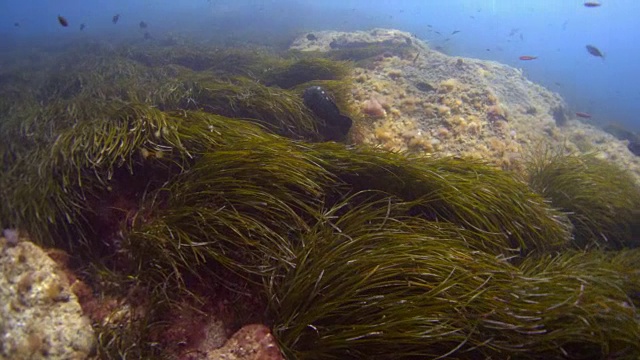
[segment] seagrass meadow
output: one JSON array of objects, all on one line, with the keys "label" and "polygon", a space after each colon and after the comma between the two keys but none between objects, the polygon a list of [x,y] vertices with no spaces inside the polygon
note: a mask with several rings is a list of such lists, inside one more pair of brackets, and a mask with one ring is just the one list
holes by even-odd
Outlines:
[{"label": "seagrass meadow", "polygon": [[259,48],[222,48],[179,42],[146,46],[75,44],[59,52],[34,52],[0,70],[0,219],[4,228],[19,228],[40,246],[60,248],[72,255],[74,267],[99,299],[117,299],[122,306],[92,319],[98,335],[97,358],[180,358],[197,343],[174,344],[175,315],[183,306],[214,315],[207,299],[221,296],[232,300],[228,328],[261,321],[270,327],[286,359],[638,359],[640,355],[640,228],[640,190],[624,170],[591,156],[567,154],[555,148],[531,153],[526,174],[512,174],[476,160],[389,152],[357,145],[351,136],[327,142],[326,123],[303,104],[303,90],[313,85],[325,88],[342,113],[353,118],[355,133],[362,115],[349,103],[351,69],[384,52],[404,50],[384,47],[306,55]]}]

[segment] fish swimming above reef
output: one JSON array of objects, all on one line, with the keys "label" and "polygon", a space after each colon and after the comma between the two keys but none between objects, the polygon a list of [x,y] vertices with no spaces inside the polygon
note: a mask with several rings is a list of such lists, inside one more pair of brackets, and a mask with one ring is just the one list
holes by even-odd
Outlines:
[{"label": "fish swimming above reef", "polygon": [[600,58],[604,59],[604,55],[597,47],[590,45],[586,45],[586,48],[589,53],[590,54],[596,57],[600,57]]},{"label": "fish swimming above reef", "polygon": [[112,20],[113,24],[116,24],[118,22],[120,15],[121,14],[117,14],[113,16]]},{"label": "fish swimming above reef", "polygon": [[537,56],[524,55],[519,57],[519,60],[527,61],[532,60],[534,60],[538,58]]},{"label": "fish swimming above reef", "polygon": [[592,117],[592,115],[588,113],[584,112],[577,112],[575,113],[577,117],[588,119]]},{"label": "fish swimming above reef", "polygon": [[146,22],[142,21],[139,23],[139,27],[142,29],[146,29],[148,26]]},{"label": "fish swimming above reef", "polygon": [[68,26],[68,22],[63,16],[59,15],[58,15],[57,19],[61,26],[66,27]]},{"label": "fish swimming above reef", "polygon": [[20,23],[19,22],[15,22],[14,25],[14,27],[20,27]]},{"label": "fish swimming above reef", "polygon": [[585,2],[584,5],[586,7],[597,7],[601,6],[601,3],[594,1],[587,1],[589,2]]},{"label": "fish swimming above reef", "polygon": [[83,22],[80,26],[80,31],[83,31],[86,27],[86,26]]}]

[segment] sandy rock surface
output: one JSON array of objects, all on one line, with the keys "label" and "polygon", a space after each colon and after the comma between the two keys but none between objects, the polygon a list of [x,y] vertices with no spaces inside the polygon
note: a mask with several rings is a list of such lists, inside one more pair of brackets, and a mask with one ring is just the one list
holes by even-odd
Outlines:
[{"label": "sandy rock surface", "polygon": [[187,356],[181,357],[186,360],[284,360],[275,339],[272,335],[269,328],[264,325],[258,324],[250,324],[241,328],[222,344],[218,344],[208,341],[201,343],[199,347],[190,352]]},{"label": "sandy rock surface", "polygon": [[432,49],[424,42],[405,32],[385,29],[347,33],[326,31],[303,34],[292,43],[292,48],[301,51],[328,51],[332,49],[347,49],[382,44],[402,50],[387,52],[365,64],[358,64],[354,74],[353,104],[362,111],[363,119],[357,124],[358,132],[355,141],[379,146],[392,150],[408,151],[460,156],[485,159],[504,169],[522,171],[523,158],[546,145],[578,153],[595,152],[600,157],[609,160],[630,171],[640,184],[640,158],[629,152],[626,141],[620,140],[598,128],[580,121],[571,113],[560,95],[528,80],[519,69],[491,61],[449,56]]},{"label": "sandy rock surface", "polygon": [[0,359],[18,360],[23,359],[63,359],[68,360],[85,359],[94,351],[95,343],[94,333],[89,320],[83,314],[76,297],[71,290],[67,278],[57,265],[42,249],[25,240],[5,239],[3,236],[0,240]]}]

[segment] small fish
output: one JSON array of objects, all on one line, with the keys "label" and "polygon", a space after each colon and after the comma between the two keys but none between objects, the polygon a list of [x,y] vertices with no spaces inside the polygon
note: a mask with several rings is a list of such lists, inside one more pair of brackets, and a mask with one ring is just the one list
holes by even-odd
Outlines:
[{"label": "small fish", "polygon": [[519,59],[520,60],[526,61],[533,60],[537,59],[539,57],[535,56],[523,55],[524,56],[520,56]]},{"label": "small fish", "polygon": [[586,45],[586,48],[589,53],[590,54],[597,57],[602,57],[600,58],[604,59],[604,55],[597,47],[590,45]]},{"label": "small fish", "polygon": [[519,28],[512,28],[508,36],[510,37],[518,33],[519,32]]},{"label": "small fish", "polygon": [[581,118],[587,118],[587,119],[592,117],[592,115],[588,113],[584,112],[576,112],[575,115]]},{"label": "small fish", "polygon": [[149,40],[153,38],[149,32],[145,32],[144,34],[144,38],[145,40]]},{"label": "small fish", "polygon": [[452,35],[456,34],[460,32],[459,30],[455,30],[450,34]]},{"label": "small fish", "polygon": [[436,34],[441,35],[443,35],[438,31],[434,31]]},{"label": "small fish", "polygon": [[83,31],[86,27],[86,26],[83,22],[80,26],[80,31]]},{"label": "small fish", "polygon": [[306,39],[310,41],[314,41],[318,40],[317,36],[312,33],[308,33],[310,34],[307,34]]},{"label": "small fish", "polygon": [[112,20],[113,24],[116,24],[118,22],[120,15],[121,14],[117,14],[113,16]]},{"label": "small fish", "polygon": [[584,5],[586,7],[597,7],[601,6],[601,3],[594,1],[587,1],[589,2],[585,2]]},{"label": "small fish", "polygon": [[146,29],[148,27],[147,23],[146,23],[143,21],[142,20],[139,24],[139,27],[142,29]]},{"label": "small fish", "polygon": [[61,26],[66,27],[68,26],[68,22],[63,16],[59,15],[58,15],[57,19]]},{"label": "small fish", "polygon": [[15,22],[14,25],[14,27],[20,27],[20,23],[19,22]]}]

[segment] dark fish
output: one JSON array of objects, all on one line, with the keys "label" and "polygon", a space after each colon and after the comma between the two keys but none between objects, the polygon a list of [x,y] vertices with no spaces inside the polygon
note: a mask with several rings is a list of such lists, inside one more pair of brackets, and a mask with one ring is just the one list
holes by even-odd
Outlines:
[{"label": "dark fish", "polygon": [[453,35],[460,32],[459,30],[456,30],[452,32],[451,35]]},{"label": "dark fish", "polygon": [[441,33],[437,31],[434,31],[436,34],[441,35]]},{"label": "dark fish", "polygon": [[120,15],[121,14],[117,14],[113,16],[112,20],[113,24],[116,24],[118,22]]},{"label": "dark fish", "polygon": [[587,118],[587,119],[592,117],[592,115],[588,113],[584,112],[576,112],[575,115],[581,118]]},{"label": "dark fish", "polygon": [[600,58],[604,59],[604,55],[597,47],[590,45],[586,45],[586,48],[589,53],[590,54],[597,57],[602,57]]},{"label": "dark fish", "polygon": [[66,27],[68,26],[68,22],[65,18],[60,15],[58,15],[57,19],[61,26]]},{"label": "dark fish", "polygon": [[20,23],[19,22],[15,22],[14,25],[14,27],[20,27]]},{"label": "dark fish", "polygon": [[513,28],[510,32],[508,36],[510,37],[514,35],[519,32],[519,28]]},{"label": "dark fish", "polygon": [[144,38],[145,40],[149,40],[153,38],[149,32],[145,32],[144,34]]},{"label": "dark fish", "polygon": [[83,31],[86,27],[86,26],[83,22],[80,26],[80,31]]},{"label": "dark fish", "polygon": [[142,29],[146,29],[148,27],[147,23],[146,23],[143,21],[142,20],[139,24],[139,27]]},{"label": "dark fish", "polygon": [[523,55],[524,56],[520,56],[519,59],[525,61],[534,60],[538,58],[539,57],[535,56]]},{"label": "dark fish", "polygon": [[306,38],[308,39],[306,40],[312,41],[316,41],[318,38],[314,34],[310,33],[308,34],[307,34]]},{"label": "dark fish", "polygon": [[584,5],[586,7],[597,7],[601,6],[601,3],[594,1],[587,1],[589,2],[585,2]]},{"label": "dark fish", "polygon": [[520,40],[523,41],[524,41],[523,35],[522,32],[519,36]]}]

